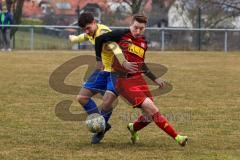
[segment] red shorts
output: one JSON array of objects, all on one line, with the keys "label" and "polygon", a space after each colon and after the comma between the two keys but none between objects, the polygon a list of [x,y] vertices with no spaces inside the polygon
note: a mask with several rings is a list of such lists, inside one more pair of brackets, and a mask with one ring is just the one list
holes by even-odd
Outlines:
[{"label": "red shorts", "polygon": [[119,94],[123,97],[130,103],[134,106],[132,107],[139,107],[147,97],[153,100],[153,98],[150,92],[147,84],[143,77],[140,75],[135,75],[137,76],[132,76],[127,78],[125,77],[118,77],[116,83],[116,89],[118,93]]}]

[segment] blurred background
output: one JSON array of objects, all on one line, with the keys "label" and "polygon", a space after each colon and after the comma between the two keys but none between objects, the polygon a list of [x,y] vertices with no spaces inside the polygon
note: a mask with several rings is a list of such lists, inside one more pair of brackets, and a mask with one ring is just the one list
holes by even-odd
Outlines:
[{"label": "blurred background", "polygon": [[81,34],[81,30],[77,26],[77,19],[82,12],[88,11],[93,13],[97,21],[107,25],[114,29],[126,27],[129,25],[132,15],[139,12],[144,12],[149,18],[148,28],[146,34],[149,41],[149,49],[167,51],[181,50],[226,51],[238,51],[240,47],[239,43],[240,39],[240,1],[238,0],[149,0],[0,0],[2,12],[7,11],[13,13],[13,24],[22,26],[11,27],[11,46],[15,49],[90,49],[93,47],[89,43],[73,45],[68,42],[68,34]]}]

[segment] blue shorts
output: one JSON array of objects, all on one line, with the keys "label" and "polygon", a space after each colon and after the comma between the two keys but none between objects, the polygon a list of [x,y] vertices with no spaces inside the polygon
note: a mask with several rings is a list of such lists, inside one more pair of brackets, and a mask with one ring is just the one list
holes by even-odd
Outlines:
[{"label": "blue shorts", "polygon": [[99,93],[104,94],[106,90],[113,92],[116,95],[118,95],[115,89],[116,75],[110,72],[103,71],[97,70],[95,71],[94,71],[85,83],[83,87],[92,91],[99,92]]}]

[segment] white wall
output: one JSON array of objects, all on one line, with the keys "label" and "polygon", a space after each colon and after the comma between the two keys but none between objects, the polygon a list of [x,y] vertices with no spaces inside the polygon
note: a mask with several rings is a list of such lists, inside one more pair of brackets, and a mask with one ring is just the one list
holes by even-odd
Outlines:
[{"label": "white wall", "polygon": [[192,23],[189,18],[189,14],[187,10],[183,8],[185,7],[183,5],[181,1],[182,0],[176,0],[175,2],[170,9],[168,13],[169,27],[186,27],[191,28],[193,27]]}]

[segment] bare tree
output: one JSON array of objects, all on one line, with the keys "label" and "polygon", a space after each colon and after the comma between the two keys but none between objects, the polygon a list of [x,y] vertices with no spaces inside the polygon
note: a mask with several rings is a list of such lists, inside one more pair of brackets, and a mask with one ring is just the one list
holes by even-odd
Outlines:
[{"label": "bare tree", "polygon": [[135,14],[139,12],[144,1],[142,0],[124,0],[124,2],[126,2],[132,9],[132,14]]},{"label": "bare tree", "polygon": [[[21,23],[22,11],[23,6],[24,2],[24,0],[13,0],[8,4],[10,5],[9,8],[10,8],[9,11],[12,7],[13,9],[13,18],[14,22],[12,23],[16,24],[20,24]],[[11,32],[11,36],[13,36],[17,30],[17,28],[13,28]]]},{"label": "bare tree", "polygon": [[167,27],[168,25],[168,14],[169,10],[174,2],[176,1],[174,0],[152,0],[152,9],[150,13],[149,14],[150,27],[152,25],[156,25],[156,23],[158,27]]},{"label": "bare tree", "polygon": [[[170,8],[175,1],[176,0],[150,0],[152,4],[151,12],[149,13],[147,13],[149,18],[150,24],[150,26],[153,25],[157,24],[158,26],[162,26],[162,24],[165,26],[169,25],[168,24],[168,12]],[[147,3],[147,0],[143,1],[144,0],[124,0],[132,9],[132,14],[138,13],[143,10],[143,6]]]},{"label": "bare tree", "polygon": [[[205,0],[182,0],[184,4],[184,5],[188,6],[189,11],[191,16],[190,18],[191,18],[194,25],[197,26],[197,20],[200,13],[202,17],[203,20],[204,18],[204,27],[212,28],[216,28],[217,27],[223,22],[227,20],[227,19],[234,18],[237,16],[240,16],[240,1],[238,0],[210,0],[212,1]],[[201,11],[201,13],[198,12]]]},{"label": "bare tree", "polygon": [[24,0],[14,0],[13,3],[14,7],[12,8],[14,8],[13,12],[14,20],[14,24],[20,24],[21,23],[22,11],[24,3]]}]

